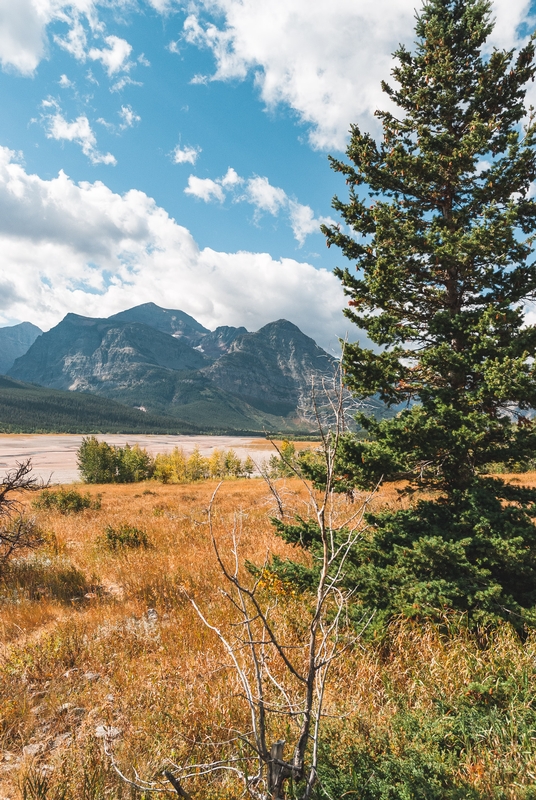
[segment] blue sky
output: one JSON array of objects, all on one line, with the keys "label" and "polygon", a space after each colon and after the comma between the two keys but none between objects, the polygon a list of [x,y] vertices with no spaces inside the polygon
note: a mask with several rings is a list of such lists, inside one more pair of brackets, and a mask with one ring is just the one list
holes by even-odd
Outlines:
[{"label": "blue sky", "polygon": [[[0,0],[0,86],[3,112],[0,123],[0,325],[28,319],[47,329],[70,311],[102,317],[146,300],[188,311],[210,328],[220,324],[244,325],[253,330],[278,316],[290,319],[328,348],[347,328],[340,312],[345,300],[331,269],[344,261],[337,252],[328,251],[318,227],[322,220],[336,217],[330,206],[333,194],[346,195],[343,181],[330,170],[326,154],[342,155],[351,121],[375,133],[374,109],[385,104],[379,80],[389,77],[390,55],[400,41],[411,43],[415,0],[257,0],[200,0],[187,3],[133,0]],[[530,3],[519,0],[495,0],[497,24],[492,44],[503,47],[518,46],[532,27]]]}]

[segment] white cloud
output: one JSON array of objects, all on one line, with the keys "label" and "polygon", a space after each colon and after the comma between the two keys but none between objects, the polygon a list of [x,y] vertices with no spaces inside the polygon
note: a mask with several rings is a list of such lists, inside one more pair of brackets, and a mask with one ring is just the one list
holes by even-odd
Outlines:
[{"label": "white cloud", "polygon": [[[246,181],[231,166],[222,178],[215,179],[201,179],[190,174],[185,193],[199,198],[207,202],[213,201],[224,202],[226,194],[231,194],[235,202],[247,202],[255,207],[255,221],[258,222],[262,213],[266,212],[277,217],[281,211],[285,210],[294,235],[300,247],[304,244],[306,237],[310,234],[320,232],[320,223],[335,224],[334,220],[329,217],[322,217],[316,218],[313,211],[309,206],[301,204],[289,197],[282,188],[271,185],[267,177],[254,176]],[[235,190],[245,183],[245,191],[238,195]]]},{"label": "white cloud", "polygon": [[229,167],[226,174],[219,181],[220,185],[226,188],[238,186],[244,182],[243,180],[232,167]]},{"label": "white cloud", "polygon": [[80,60],[84,59],[83,45],[85,41],[85,33],[79,19],[83,16],[91,29],[97,30],[99,26],[96,10],[100,0],[15,0],[0,0],[0,62],[4,68],[13,69],[24,75],[32,75],[39,63],[46,55],[48,42],[46,32],[47,27],[51,22],[60,21],[66,23],[69,29],[66,35],[54,40]]},{"label": "white cloud", "polygon": [[[422,0],[332,0],[327,8],[323,0],[212,0],[191,0],[185,27],[186,38],[193,44],[210,48],[217,68],[212,76],[197,74],[190,82],[203,84],[211,80],[243,79],[253,74],[263,102],[270,107],[280,103],[289,106],[309,128],[310,142],[317,148],[344,148],[350,123],[358,122],[367,129],[375,129],[374,109],[387,106],[386,97],[380,92],[380,79],[389,79],[392,52],[401,41],[410,45],[414,38],[414,9],[420,7]],[[102,32],[104,27],[98,18],[99,7],[126,6],[124,0],[43,0],[0,0],[0,65],[30,76],[47,53],[47,26],[59,20],[67,26],[66,34],[54,36],[55,42],[81,61],[87,58],[87,31]],[[509,48],[519,45],[518,27],[525,22],[531,30],[535,21],[530,18],[531,0],[495,0],[492,9],[497,22],[490,45]],[[102,62],[110,76],[127,69],[132,46],[123,39],[112,36],[106,48],[91,48],[92,56]],[[146,0],[156,11],[165,15],[178,6],[173,0]],[[124,74],[111,88],[116,92],[136,82]],[[178,50],[177,41],[167,46],[173,53]],[[536,102],[535,86],[531,91],[531,102]]]},{"label": "white cloud", "polygon": [[117,134],[133,126],[141,121],[141,117],[135,113],[130,105],[122,106],[119,112],[117,112],[121,120],[120,124],[116,124],[109,122],[103,118],[99,118],[95,121],[111,132]]},{"label": "white cloud", "polygon": [[149,300],[166,307],[181,308],[211,329],[221,324],[244,325],[252,331],[281,316],[292,321],[326,347],[337,347],[335,334],[343,334],[346,327],[341,311],[345,301],[339,282],[332,273],[292,259],[274,260],[268,253],[223,253],[206,248],[201,251],[191,235],[143,192],[133,190],[119,196],[101,182],[76,184],[62,172],[50,181],[27,173],[7,148],[0,148],[0,243],[4,275],[9,277],[0,316],[0,322],[28,319],[46,329],[56,323],[68,312],[101,317]]},{"label": "white cloud", "polygon": [[173,162],[176,164],[180,164],[189,163],[193,165],[195,164],[198,157],[201,152],[201,148],[188,146],[182,148],[178,144],[173,151]]},{"label": "white cloud", "polygon": [[201,179],[193,175],[189,175],[188,184],[183,192],[206,202],[213,200],[224,202],[225,196],[220,183],[210,179]]},{"label": "white cloud", "polygon": [[127,85],[141,86],[144,85],[140,82],[133,80],[130,76],[126,75],[127,76],[123,76],[110,87],[110,91],[115,92],[121,91]]},{"label": "white cloud", "polygon": [[64,37],[58,35],[54,36],[54,41],[61,47],[72,55],[79,61],[85,61],[86,57],[87,36],[84,27],[77,15],[72,22],[72,26]]},{"label": "white cloud", "polygon": [[287,196],[284,190],[280,188],[272,186],[266,177],[255,176],[247,181],[246,199],[260,211],[266,211],[276,217],[281,208],[285,206],[287,202]]},{"label": "white cloud", "polygon": [[38,8],[31,0],[0,0],[0,61],[3,67],[8,67],[26,75],[32,74],[45,53],[45,28],[51,18],[45,7]]},{"label": "white cloud", "polygon": [[129,71],[133,64],[128,60],[132,51],[132,47],[126,40],[114,35],[104,37],[108,48],[99,49],[95,48],[90,49],[88,55],[90,59],[100,61],[110,77],[121,71]]},{"label": "white cloud", "polygon": [[520,42],[517,29],[524,21],[532,33],[536,20],[530,0],[494,0],[492,4],[493,17],[496,24],[488,43],[488,49],[495,47],[508,50],[519,46]]},{"label": "white cloud", "polygon": [[65,74],[62,74],[59,81],[59,85],[63,88],[70,88],[74,85],[73,84]]},{"label": "white cloud", "polygon": [[207,85],[210,79],[207,75],[199,74],[195,74],[190,81],[190,84],[195,85]]},{"label": "white cloud", "polygon": [[173,4],[173,0],[148,0],[149,5],[153,7],[158,13],[166,14],[170,12]]},{"label": "white cloud", "polygon": [[130,105],[122,106],[119,115],[122,121],[120,126],[122,130],[133,126],[141,121],[141,117],[135,113]]},{"label": "white cloud", "polygon": [[[98,151],[96,138],[88,119],[85,115],[81,115],[71,122],[67,121],[58,109],[56,112],[45,117],[47,138],[59,140],[75,142],[80,145],[84,154],[90,159],[91,163],[95,165],[99,164],[116,165],[116,158],[110,153],[103,154]],[[48,107],[52,106],[51,101],[44,101],[43,106]]]},{"label": "white cloud", "polygon": [[293,201],[289,201],[289,211],[290,223],[295,237],[301,246],[303,245],[307,236],[313,233],[319,233],[321,223],[331,225],[336,224],[332,218],[328,217],[322,217],[316,218],[312,209],[307,205],[303,205]]},{"label": "white cloud", "polygon": [[[242,80],[253,73],[263,101],[270,108],[282,102],[292,108],[302,122],[310,126],[310,142],[316,149],[344,148],[350,123],[357,122],[372,131],[378,127],[373,115],[375,109],[388,107],[388,102],[380,87],[381,79],[389,80],[392,63],[391,55],[401,41],[410,46],[414,39],[415,9],[421,6],[420,0],[331,0],[328,8],[323,0],[218,0],[197,0],[184,25],[187,41],[211,49],[217,66],[211,80]],[[516,29],[529,13],[530,0],[495,0],[493,10],[497,23],[491,44],[509,48],[518,44]],[[202,13],[211,14],[221,25],[202,21]],[[206,76],[196,76],[192,82],[206,82]]]}]

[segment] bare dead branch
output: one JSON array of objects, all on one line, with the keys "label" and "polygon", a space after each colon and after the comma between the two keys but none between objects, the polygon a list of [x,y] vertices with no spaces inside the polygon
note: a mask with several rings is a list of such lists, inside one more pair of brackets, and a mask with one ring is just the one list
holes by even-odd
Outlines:
[{"label": "bare dead branch", "polygon": [[[340,507],[350,500],[334,493],[336,462],[340,438],[346,429],[345,415],[349,397],[343,385],[341,363],[332,375],[312,375],[309,405],[320,435],[325,483],[319,490],[307,479],[298,459],[288,458],[276,442],[272,443],[281,461],[305,488],[306,502],[296,494],[297,502],[305,502],[306,512],[319,531],[321,544],[315,587],[304,604],[300,630],[296,641],[290,641],[276,612],[277,603],[270,602],[259,588],[269,562],[268,555],[254,579],[241,574],[240,541],[242,518],[236,513],[230,532],[231,544],[226,552],[216,534],[214,507],[221,483],[214,491],[207,510],[208,528],[216,561],[225,584],[221,596],[233,616],[219,626],[210,620],[195,598],[183,590],[202,624],[217,637],[241,688],[233,696],[244,703],[250,720],[246,730],[227,729],[230,736],[221,746],[229,746],[237,740],[250,752],[226,759],[218,758],[203,764],[175,765],[163,773],[179,797],[193,800],[183,786],[184,781],[222,772],[229,773],[241,781],[245,792],[255,800],[283,800],[289,779],[301,785],[299,800],[310,800],[318,777],[319,745],[326,693],[332,664],[358,642],[358,635],[349,635],[347,608],[352,593],[344,589],[345,572],[352,549],[364,528],[364,517],[377,489],[362,499],[360,506],[348,513]],[[276,503],[280,520],[287,512],[280,492],[267,469],[259,469]],[[134,783],[123,776],[127,782],[145,791],[163,791],[157,785],[138,780]],[[253,761],[257,765],[255,775],[248,774]],[[284,731],[288,741],[275,735]],[[285,756],[285,746],[291,747],[290,756]]]},{"label": "bare dead branch", "polygon": [[17,463],[16,468],[8,472],[0,482],[0,577],[10,558],[16,553],[35,548],[42,544],[43,540],[41,533],[33,519],[25,517],[23,506],[19,496],[20,492],[31,492],[44,488],[45,484],[33,475],[31,458],[23,462]]},{"label": "bare dead branch", "polygon": [[190,794],[184,790],[175,776],[170,772],[166,770],[164,774],[167,779],[172,785],[179,797],[184,798],[184,800],[193,800]]}]

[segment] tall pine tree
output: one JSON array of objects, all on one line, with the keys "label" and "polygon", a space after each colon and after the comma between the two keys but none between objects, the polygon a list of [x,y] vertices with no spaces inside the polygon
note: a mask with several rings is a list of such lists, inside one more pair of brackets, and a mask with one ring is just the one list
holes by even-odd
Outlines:
[{"label": "tall pine tree", "polygon": [[[485,49],[493,28],[488,0],[428,0],[417,18],[415,48],[396,50],[395,85],[382,85],[395,110],[377,112],[384,133],[379,141],[353,125],[347,162],[331,159],[333,168],[346,177],[350,201],[333,200],[347,227],[324,227],[328,245],[338,246],[357,268],[336,271],[350,300],[345,313],[377,347],[349,343],[343,356],[347,385],[360,400],[378,394],[389,406],[404,404],[395,418],[378,421],[362,413],[358,419],[370,436],[364,440],[347,435],[340,448],[340,486],[370,488],[380,482],[406,478],[409,490],[426,491],[405,510],[388,511],[369,517],[371,528],[357,547],[351,579],[362,603],[386,614],[442,615],[447,609],[463,610],[476,625],[503,616],[522,629],[536,605],[536,492],[481,474],[488,462],[515,463],[535,455],[536,428],[527,411],[536,408],[536,327],[526,323],[526,304],[536,296],[536,268],[533,255],[536,208],[530,189],[536,177],[536,124],[525,106],[526,84],[535,77],[533,40],[517,53]],[[292,541],[301,541],[294,526],[279,525],[281,535]],[[292,573],[290,566],[278,561],[278,571]],[[306,539],[314,550],[314,535]]]}]

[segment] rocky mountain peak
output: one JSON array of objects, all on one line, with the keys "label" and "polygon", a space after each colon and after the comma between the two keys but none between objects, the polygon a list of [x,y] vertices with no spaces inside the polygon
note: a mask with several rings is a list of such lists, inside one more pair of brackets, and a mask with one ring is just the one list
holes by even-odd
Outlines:
[{"label": "rocky mountain peak", "polygon": [[300,415],[304,397],[311,389],[311,378],[330,369],[333,359],[295,325],[284,318],[270,323],[252,334],[243,327],[221,326],[212,332],[183,311],[161,308],[153,303],[146,303],[104,319],[68,314],[59,324],[37,339],[9,370],[10,377],[52,388],[91,392],[138,408],[142,406],[149,412],[174,416],[205,429],[252,430],[291,430],[304,425]]},{"label": "rocky mountain peak", "polygon": [[178,309],[167,309],[160,307],[154,303],[150,302],[132,308],[111,316],[109,320],[116,320],[120,322],[138,322],[177,338],[183,338],[192,346],[197,346],[203,337],[211,332],[188,314]]},{"label": "rocky mountain peak", "polygon": [[24,354],[38,337],[42,334],[42,330],[38,327],[29,322],[25,321],[16,325],[0,328],[0,374],[6,373],[13,365],[16,359]]}]

